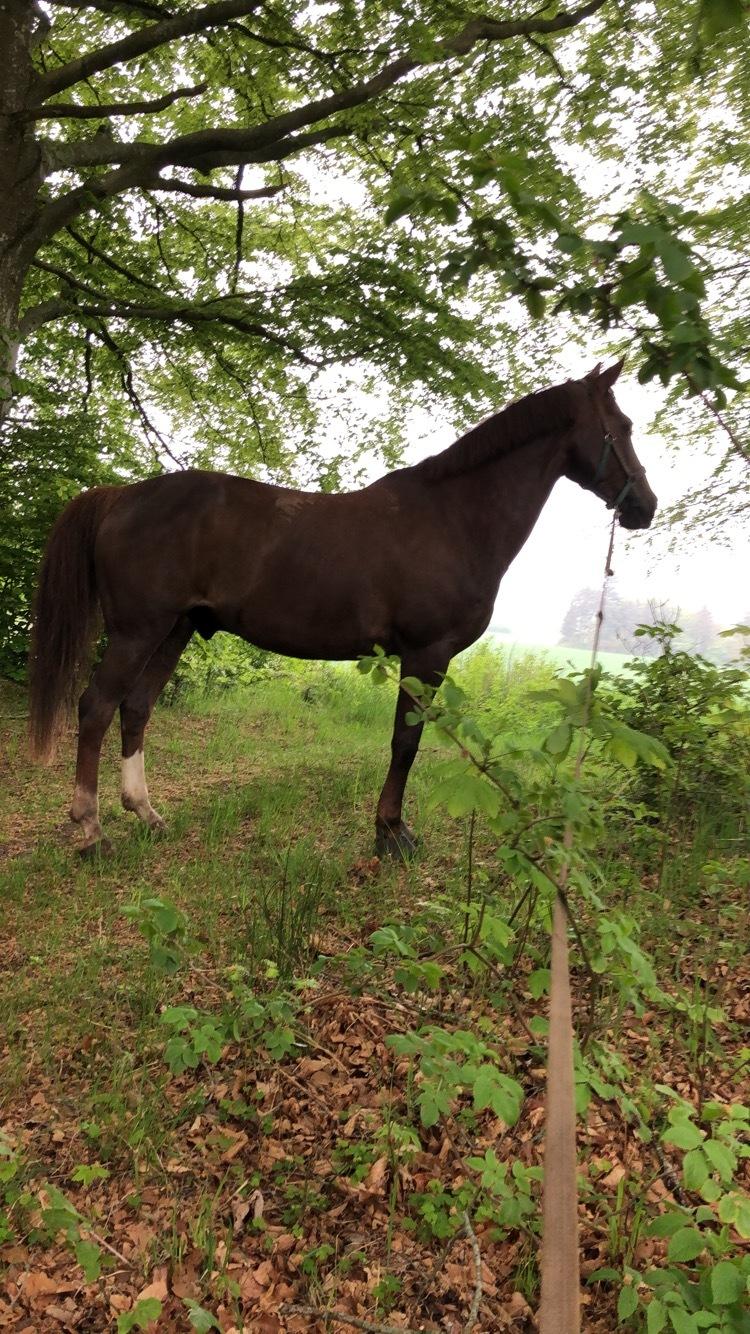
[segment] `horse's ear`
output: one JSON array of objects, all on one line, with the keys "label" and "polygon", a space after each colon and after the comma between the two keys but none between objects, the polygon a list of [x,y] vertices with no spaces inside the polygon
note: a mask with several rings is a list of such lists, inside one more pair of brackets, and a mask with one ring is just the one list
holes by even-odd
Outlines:
[{"label": "horse's ear", "polygon": [[595,381],[598,379],[601,369],[602,362],[599,362],[583,379],[590,381]]},{"label": "horse's ear", "polygon": [[601,373],[599,377],[599,382],[604,388],[608,389],[612,387],[619,377],[626,361],[624,357],[616,363]]}]

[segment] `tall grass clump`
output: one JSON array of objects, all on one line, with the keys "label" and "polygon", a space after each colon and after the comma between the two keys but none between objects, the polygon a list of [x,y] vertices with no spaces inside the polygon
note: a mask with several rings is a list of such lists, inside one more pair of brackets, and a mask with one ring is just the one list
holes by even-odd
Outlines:
[{"label": "tall grass clump", "polygon": [[549,711],[548,707],[534,698],[534,692],[548,688],[556,675],[556,666],[545,654],[513,645],[500,645],[489,639],[484,639],[462,654],[455,664],[451,674],[470,698],[480,715],[499,731],[513,732],[535,728]]}]

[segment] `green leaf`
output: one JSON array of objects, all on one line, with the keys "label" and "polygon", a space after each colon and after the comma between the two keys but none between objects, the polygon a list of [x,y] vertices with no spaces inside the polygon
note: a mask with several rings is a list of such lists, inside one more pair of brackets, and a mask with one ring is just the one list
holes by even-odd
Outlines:
[{"label": "green leaf", "polygon": [[646,1234],[650,1237],[671,1237],[684,1226],[685,1214],[670,1212],[665,1214],[658,1216],[647,1225]]},{"label": "green leaf", "polygon": [[626,1285],[621,1288],[618,1300],[617,1309],[618,1321],[623,1322],[634,1314],[638,1306],[638,1296],[636,1288],[631,1285]]},{"label": "green leaf", "polygon": [[709,1177],[702,1184],[698,1189],[702,1199],[709,1203],[715,1202],[720,1199],[723,1193],[721,1186],[713,1178]]},{"label": "green leaf", "polygon": [[[401,189],[394,196],[386,208],[384,216],[384,222],[387,227],[409,212],[415,202],[416,197],[413,191]],[[367,671],[368,667],[359,669]]]},{"label": "green leaf", "polygon": [[541,319],[545,312],[545,299],[541,292],[534,288],[528,288],[524,294],[524,299],[527,307],[533,319]]},{"label": "green leaf", "polygon": [[646,1316],[646,1324],[647,1334],[659,1334],[664,1329],[667,1319],[666,1311],[661,1301],[654,1296],[647,1307]]},{"label": "green leaf", "polygon": [[725,1183],[731,1182],[737,1165],[736,1158],[733,1152],[726,1146],[716,1139],[707,1139],[703,1146],[704,1153],[719,1174],[721,1180]]},{"label": "green leaf", "polygon": [[484,1064],[480,1068],[473,1085],[474,1108],[479,1111],[490,1107],[494,1113],[508,1125],[513,1125],[518,1119],[523,1098],[523,1089],[516,1081],[504,1075],[492,1065]]},{"label": "green leaf", "polygon": [[583,238],[574,233],[562,233],[556,238],[556,243],[559,249],[564,253],[569,254],[573,254],[580,250],[584,243]]},{"label": "green leaf", "polygon": [[675,1334],[700,1334],[699,1326],[695,1317],[687,1312],[682,1307],[669,1305],[669,1318],[672,1324]]},{"label": "green leaf", "polygon": [[110,1174],[109,1170],[99,1163],[95,1163],[90,1165],[81,1164],[77,1166],[71,1174],[71,1180],[77,1183],[81,1183],[87,1186],[97,1179],[105,1180],[109,1178]]},{"label": "green leaf", "polygon": [[430,1128],[438,1122],[441,1111],[449,1111],[449,1103],[444,1097],[439,1096],[434,1085],[426,1083],[419,1095],[420,1111],[420,1120],[425,1127]]},{"label": "green leaf", "polygon": [[706,1241],[698,1228],[685,1227],[676,1232],[670,1241],[668,1248],[668,1257],[670,1261],[677,1263],[685,1263],[694,1260],[705,1249]]},{"label": "green leaf", "polygon": [[90,1283],[99,1278],[101,1273],[101,1248],[91,1241],[78,1241],[74,1248],[77,1261],[83,1269],[86,1281]]},{"label": "green leaf", "polygon": [[688,1151],[683,1160],[683,1177],[685,1186],[688,1190],[697,1191],[702,1187],[709,1174],[709,1166],[702,1147]]},{"label": "green leaf", "polygon": [[533,971],[528,978],[529,991],[534,999],[538,999],[549,990],[551,974],[549,969],[545,968],[541,968]]},{"label": "green leaf", "polygon": [[430,806],[439,804],[444,806],[450,816],[457,818],[478,810],[491,817],[496,816],[500,808],[501,795],[488,780],[478,773],[466,772],[442,780],[430,793]]},{"label": "green leaf", "polygon": [[662,1134],[661,1138],[664,1143],[671,1144],[679,1148],[687,1150],[697,1148],[703,1144],[703,1136],[701,1132],[691,1121],[685,1120],[668,1126]]},{"label": "green leaf", "polygon": [[745,1289],[745,1281],[739,1266],[727,1260],[717,1262],[711,1271],[711,1290],[714,1302],[718,1305],[729,1305],[739,1300]]},{"label": "green leaf", "polygon": [[663,241],[665,233],[662,227],[657,224],[626,221],[620,228],[620,241],[622,245],[636,244],[640,246],[649,245],[658,245]]},{"label": "green leaf", "polygon": [[739,1192],[731,1192],[723,1196],[718,1205],[718,1213],[721,1221],[733,1225],[743,1239],[750,1239],[750,1198]]},{"label": "green leaf", "polygon": [[131,1310],[119,1316],[117,1320],[117,1334],[128,1334],[135,1328],[145,1330],[150,1322],[157,1320],[162,1310],[162,1304],[157,1298],[144,1298],[137,1302]]},{"label": "green leaf", "polygon": [[626,768],[631,769],[635,766],[637,758],[637,752],[630,742],[623,736],[614,735],[610,739],[606,747],[606,752],[625,766]]},{"label": "green leaf", "polygon": [[702,0],[701,11],[701,23],[702,31],[706,41],[711,42],[721,33],[743,25],[747,20],[747,15],[742,0]]},{"label": "green leaf", "polygon": [[696,267],[688,252],[681,246],[672,242],[661,244],[659,253],[667,277],[674,282],[680,284],[693,275],[696,271]]},{"label": "green leaf", "polygon": [[198,1019],[198,1011],[190,1006],[176,1006],[174,1007],[168,1007],[161,1015],[160,1022],[169,1026],[177,1028],[178,1030],[187,1028]]},{"label": "green leaf", "polygon": [[220,1329],[221,1327],[218,1320],[212,1313],[201,1306],[195,1301],[191,1299],[184,1299],[185,1303],[189,1311],[189,1322],[191,1327],[203,1334],[212,1329]]},{"label": "green leaf", "polygon": [[572,736],[572,729],[569,723],[563,721],[546,738],[544,744],[545,749],[552,755],[562,755],[567,752],[571,742]]}]

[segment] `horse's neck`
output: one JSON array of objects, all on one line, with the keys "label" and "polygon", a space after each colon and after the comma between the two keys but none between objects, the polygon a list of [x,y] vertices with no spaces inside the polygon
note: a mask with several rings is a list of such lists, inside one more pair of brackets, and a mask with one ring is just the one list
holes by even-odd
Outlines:
[{"label": "horse's neck", "polygon": [[450,480],[456,489],[456,507],[468,546],[480,548],[489,580],[497,584],[528,538],[555,484],[564,473],[564,451],[558,438],[546,436]]}]

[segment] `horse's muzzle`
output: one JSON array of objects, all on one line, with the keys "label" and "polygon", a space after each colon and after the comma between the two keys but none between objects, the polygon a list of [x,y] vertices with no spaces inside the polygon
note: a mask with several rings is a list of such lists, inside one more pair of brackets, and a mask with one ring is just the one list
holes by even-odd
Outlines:
[{"label": "horse's muzzle", "polygon": [[648,498],[642,498],[634,496],[629,497],[620,509],[619,516],[619,522],[622,527],[631,530],[644,529],[650,527],[657,508],[657,497],[649,490]]}]

